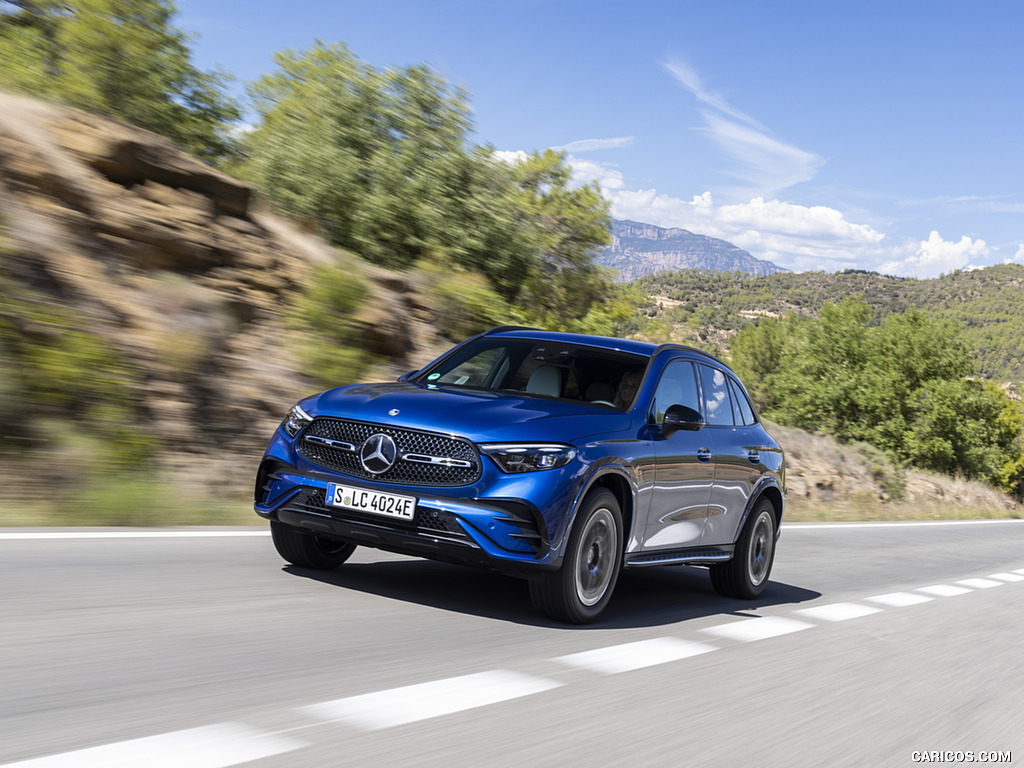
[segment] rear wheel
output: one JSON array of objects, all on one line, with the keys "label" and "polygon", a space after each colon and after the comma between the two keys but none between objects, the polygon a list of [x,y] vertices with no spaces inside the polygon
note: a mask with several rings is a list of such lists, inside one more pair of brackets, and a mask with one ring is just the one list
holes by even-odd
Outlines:
[{"label": "rear wheel", "polygon": [[279,522],[271,521],[271,531],[274,544],[281,557],[290,563],[300,567],[322,570],[334,569],[346,561],[356,549],[356,544],[326,538],[303,532]]},{"label": "rear wheel", "polygon": [[603,612],[611,597],[620,569],[623,544],[623,530],[621,510],[616,497],[609,491],[601,489],[588,496],[572,530],[564,559],[561,568],[537,581],[530,581],[530,594],[535,607],[550,618],[571,623],[581,624],[593,621]]},{"label": "rear wheel", "polygon": [[743,599],[754,599],[762,593],[767,585],[774,558],[776,535],[776,521],[773,504],[765,498],[755,508],[748,519],[735,548],[733,558],[727,562],[710,566],[712,587],[721,595]]}]

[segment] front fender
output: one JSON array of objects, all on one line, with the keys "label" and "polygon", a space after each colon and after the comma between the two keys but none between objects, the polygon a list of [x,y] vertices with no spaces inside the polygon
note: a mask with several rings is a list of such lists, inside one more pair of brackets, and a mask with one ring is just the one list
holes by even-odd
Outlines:
[{"label": "front fender", "polygon": [[558,546],[559,555],[564,554],[564,546],[581,507],[588,494],[597,487],[610,489],[618,498],[623,516],[624,528],[623,539],[627,547],[634,538],[633,528],[640,517],[637,513],[639,495],[639,484],[635,469],[624,461],[610,457],[600,462],[596,462],[581,485],[571,506]]}]

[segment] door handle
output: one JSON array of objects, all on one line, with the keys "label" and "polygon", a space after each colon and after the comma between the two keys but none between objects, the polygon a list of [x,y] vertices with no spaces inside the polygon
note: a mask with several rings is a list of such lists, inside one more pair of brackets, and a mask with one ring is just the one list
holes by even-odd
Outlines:
[{"label": "door handle", "polygon": [[703,447],[697,450],[697,457],[700,461],[705,463],[710,462],[712,455],[710,449]]},{"label": "door handle", "polygon": [[748,451],[748,458],[751,463],[757,465],[760,461],[759,452],[755,450],[750,450],[752,451]]}]

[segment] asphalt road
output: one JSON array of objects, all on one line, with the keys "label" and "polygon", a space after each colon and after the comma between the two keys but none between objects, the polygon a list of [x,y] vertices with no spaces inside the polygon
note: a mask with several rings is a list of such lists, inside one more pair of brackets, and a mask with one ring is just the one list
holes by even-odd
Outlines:
[{"label": "asphalt road", "polygon": [[716,597],[704,569],[680,567],[637,570],[625,573],[604,621],[584,628],[554,625],[533,612],[524,583],[488,573],[360,549],[344,568],[324,575],[283,565],[263,531],[224,531],[222,535],[146,531],[52,538],[54,531],[0,531],[0,767],[179,766],[186,768],[333,766],[906,766],[926,762],[1024,757],[1024,520],[976,524],[784,525],[772,581],[761,601],[741,602]]}]

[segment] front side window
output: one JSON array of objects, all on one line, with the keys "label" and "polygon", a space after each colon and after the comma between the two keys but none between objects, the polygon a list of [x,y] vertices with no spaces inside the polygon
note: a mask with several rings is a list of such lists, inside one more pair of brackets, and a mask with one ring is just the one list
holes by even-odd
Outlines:
[{"label": "front side window", "polygon": [[665,413],[671,405],[683,405],[699,412],[699,399],[693,362],[683,360],[670,363],[666,368],[661,377],[652,402],[650,417],[651,422],[658,425],[663,425]]}]

